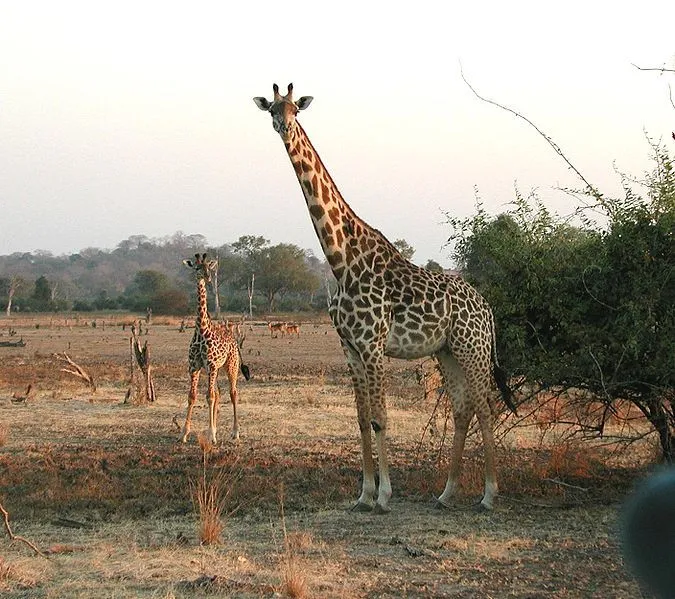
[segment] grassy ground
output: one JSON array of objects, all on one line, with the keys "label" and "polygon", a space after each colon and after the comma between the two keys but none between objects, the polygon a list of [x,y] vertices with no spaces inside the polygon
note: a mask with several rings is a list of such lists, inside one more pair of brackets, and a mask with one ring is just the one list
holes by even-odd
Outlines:
[{"label": "grassy ground", "polygon": [[[32,541],[47,557],[36,556],[25,544],[0,536],[0,592],[3,597],[348,597],[641,597],[640,590],[622,564],[617,533],[619,506],[641,472],[650,447],[626,457],[575,443],[547,443],[535,422],[504,435],[498,451],[501,494],[494,512],[485,514],[471,508],[481,491],[483,474],[479,438],[473,436],[468,444],[463,478],[465,493],[454,510],[435,510],[431,499],[444,488],[448,448],[441,445],[442,418],[427,426],[434,406],[416,380],[414,363],[389,362],[391,472],[394,491],[391,513],[385,516],[350,512],[360,485],[360,447],[351,391],[337,337],[326,323],[303,323],[300,339],[271,339],[264,324],[248,329],[243,354],[254,378],[240,382],[240,442],[224,441],[206,455],[194,436],[184,445],[178,442],[188,387],[186,352],[192,331],[178,332],[179,321],[154,323],[143,337],[151,349],[158,400],[154,405],[123,404],[129,378],[129,333],[118,320],[102,315],[96,321],[53,319],[0,321],[0,340],[24,337],[25,348],[0,348],[0,502],[9,511],[12,531]],[[203,476],[212,481],[218,475],[223,482],[223,530],[218,544],[201,545],[193,488]],[[92,374],[98,385],[96,394],[66,372],[53,354],[63,351]],[[228,439],[232,408],[224,401],[220,414],[219,437]],[[205,431],[207,413],[203,407],[194,412],[194,430]],[[28,384],[34,385],[27,401],[12,402],[12,394],[23,394]]]}]

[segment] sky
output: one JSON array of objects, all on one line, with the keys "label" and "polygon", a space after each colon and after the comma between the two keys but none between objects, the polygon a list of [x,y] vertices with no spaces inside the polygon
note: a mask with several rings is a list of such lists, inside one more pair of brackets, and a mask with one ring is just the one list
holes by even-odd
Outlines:
[{"label": "sky", "polygon": [[526,195],[534,189],[549,208],[564,216],[572,212],[576,201],[558,188],[582,185],[536,131],[520,119],[478,99],[462,79],[460,71],[480,94],[520,112],[552,138],[589,181],[609,196],[621,194],[619,171],[638,177],[650,168],[647,134],[674,150],[675,111],[669,94],[675,75],[639,70],[634,66],[675,68],[675,3],[669,2],[461,2],[274,2],[132,1],[100,2],[0,0],[0,255],[41,250],[62,256],[87,248],[114,249],[120,241],[137,234],[159,239],[177,232],[204,235],[212,246],[229,243],[244,235],[262,235],[273,243],[293,243],[322,256],[300,189],[281,140],[251,98],[272,95],[272,84],[294,83],[295,96],[312,95],[315,102],[298,117],[346,200],[361,218],[393,240],[403,238],[416,249],[414,261],[452,265],[446,214],[464,218],[474,213],[477,193],[489,214],[505,212],[517,188]]}]

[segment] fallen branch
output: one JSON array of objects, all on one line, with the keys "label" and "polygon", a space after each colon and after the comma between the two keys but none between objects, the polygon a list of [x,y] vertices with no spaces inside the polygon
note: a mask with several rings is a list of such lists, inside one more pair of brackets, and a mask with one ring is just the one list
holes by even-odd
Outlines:
[{"label": "fallen branch", "polygon": [[17,341],[4,341],[0,342],[0,347],[25,347],[26,343],[22,338]]},{"label": "fallen branch", "polygon": [[545,478],[544,477],[543,481],[553,483],[561,486],[577,490],[585,492],[588,492],[590,489],[583,487],[566,483],[557,479]]},{"label": "fallen branch", "polygon": [[25,544],[30,548],[37,554],[43,557],[48,558],[48,556],[41,551],[30,541],[21,536],[14,534],[10,526],[9,521],[9,514],[0,502],[0,511],[3,515],[4,521],[4,525],[7,533],[11,541],[17,541],[21,542]]},{"label": "fallen branch", "polygon": [[71,368],[61,368],[61,371],[72,375],[86,382],[90,387],[94,394],[96,391],[96,385],[91,375],[85,371],[82,367],[77,364],[64,352],[63,355],[55,354],[58,360],[66,361]]}]

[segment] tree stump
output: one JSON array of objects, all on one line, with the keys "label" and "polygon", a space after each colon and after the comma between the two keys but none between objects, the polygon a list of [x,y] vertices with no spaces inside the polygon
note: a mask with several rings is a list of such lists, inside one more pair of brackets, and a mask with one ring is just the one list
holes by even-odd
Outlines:
[{"label": "tree stump", "polygon": [[136,397],[140,397],[140,390],[136,382],[134,363],[138,367],[143,375],[143,401],[148,402],[154,402],[156,397],[154,383],[152,376],[152,368],[150,362],[150,353],[147,339],[141,347],[141,344],[135,324],[131,326],[130,351],[131,356],[130,363],[130,386],[124,399],[127,404],[133,393]]}]

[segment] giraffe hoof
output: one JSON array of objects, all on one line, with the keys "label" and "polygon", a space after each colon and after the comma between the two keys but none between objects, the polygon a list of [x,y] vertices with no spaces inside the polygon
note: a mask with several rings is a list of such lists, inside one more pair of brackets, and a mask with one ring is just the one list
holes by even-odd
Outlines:
[{"label": "giraffe hoof", "polygon": [[473,511],[477,513],[488,513],[492,511],[492,506],[485,505],[482,501],[473,505]]},{"label": "giraffe hoof", "polygon": [[447,510],[451,509],[451,506],[443,502],[439,499],[436,499],[434,503],[434,509],[441,511],[443,510]]},{"label": "giraffe hoof", "polygon": [[373,513],[381,515],[390,513],[391,509],[387,506],[382,506],[381,504],[377,503],[376,504],[373,511]]},{"label": "giraffe hoof", "polygon": [[370,504],[365,503],[360,501],[358,501],[351,509],[351,511],[356,512],[364,512],[362,513],[374,511],[373,510],[373,506]]}]

